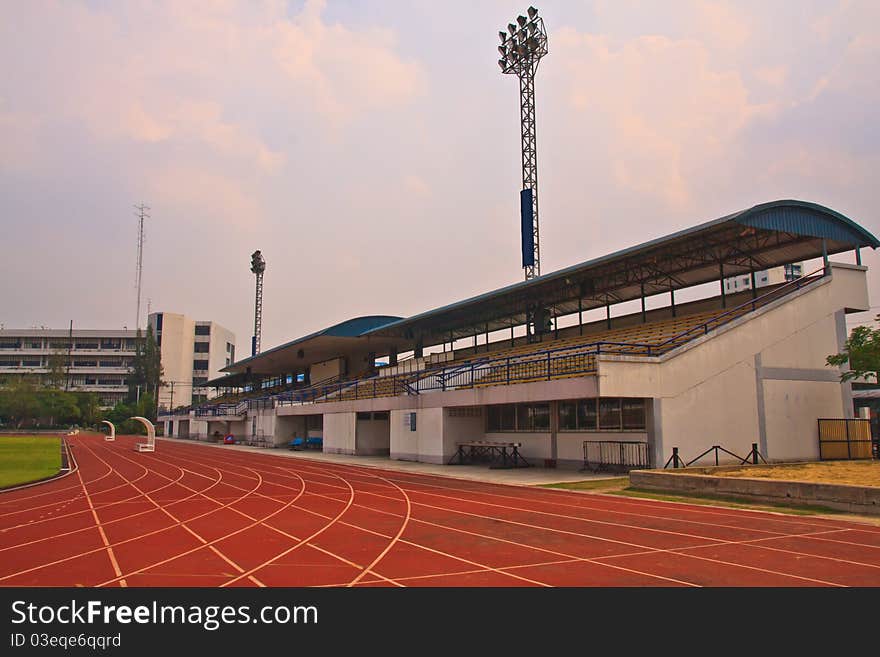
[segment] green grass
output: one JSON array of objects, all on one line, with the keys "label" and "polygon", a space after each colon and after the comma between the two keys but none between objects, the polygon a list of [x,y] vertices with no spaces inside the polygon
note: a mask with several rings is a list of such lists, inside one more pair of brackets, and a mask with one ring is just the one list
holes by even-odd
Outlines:
[{"label": "green grass", "polygon": [[61,439],[56,436],[0,436],[0,488],[13,486],[53,476],[58,473],[61,467]]}]

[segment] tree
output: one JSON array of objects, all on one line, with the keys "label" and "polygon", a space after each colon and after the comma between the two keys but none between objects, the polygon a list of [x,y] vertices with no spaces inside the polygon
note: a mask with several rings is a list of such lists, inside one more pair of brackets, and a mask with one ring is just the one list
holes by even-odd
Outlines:
[{"label": "tree", "polygon": [[48,358],[47,366],[48,372],[44,376],[44,383],[48,388],[62,389],[66,387],[67,379],[68,355],[62,350],[55,350]]},{"label": "tree", "polygon": [[48,418],[50,426],[73,424],[80,419],[80,410],[76,402],[75,394],[59,390],[50,389],[40,391],[37,395],[39,406],[38,413],[40,417]]},{"label": "tree", "polygon": [[[867,326],[860,326],[853,329],[841,352],[827,357],[826,364],[830,366],[837,366],[848,365],[850,369],[842,372],[840,376],[841,382],[856,379],[880,381],[878,374],[880,370],[880,328],[873,329]],[[876,319],[880,323],[880,314]]]},{"label": "tree", "polygon": [[41,409],[37,394],[36,384],[27,377],[21,377],[11,380],[0,392],[0,415],[7,421],[19,428],[27,421],[35,419]]},{"label": "tree", "polygon": [[87,426],[91,426],[95,425],[102,419],[101,415],[99,396],[95,393],[76,393],[76,403],[79,409],[80,418],[83,424]]},{"label": "tree", "polygon": [[[154,401],[161,382],[163,371],[161,363],[161,352],[155,339],[152,326],[148,324],[145,337],[141,337],[140,331],[138,331],[136,342],[136,351],[128,381],[128,393],[127,400],[129,404],[136,403],[140,395],[152,392]],[[151,415],[155,416],[155,410]]]}]

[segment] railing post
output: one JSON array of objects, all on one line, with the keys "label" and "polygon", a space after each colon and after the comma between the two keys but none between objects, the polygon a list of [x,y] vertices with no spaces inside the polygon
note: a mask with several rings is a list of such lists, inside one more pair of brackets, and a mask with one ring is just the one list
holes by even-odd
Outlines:
[{"label": "railing post", "polygon": [[679,455],[679,451],[678,447],[672,447],[673,456],[672,454],[673,462],[673,466],[675,469],[679,468],[680,459]]},{"label": "railing post", "polygon": [[510,357],[507,357],[506,362],[506,379],[507,385],[510,385],[511,376],[510,365]]},{"label": "railing post", "polygon": [[551,358],[549,350],[547,353],[547,381],[551,380]]},{"label": "railing post", "polygon": [[752,463],[757,465],[758,463],[758,444],[756,443],[752,443]]}]

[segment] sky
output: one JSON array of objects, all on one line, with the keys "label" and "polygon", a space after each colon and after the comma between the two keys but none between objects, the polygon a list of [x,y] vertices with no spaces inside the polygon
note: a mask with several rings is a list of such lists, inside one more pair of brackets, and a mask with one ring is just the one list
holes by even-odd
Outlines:
[{"label": "sky", "polygon": [[[497,32],[529,6],[525,2],[401,0],[186,0],[11,1],[0,3],[0,220],[4,247],[0,265],[0,323],[7,327],[132,328],[136,321],[137,204],[147,204],[141,321],[149,308],[217,322],[236,332],[240,353],[249,350],[254,304],[250,254],[260,248],[266,260],[262,349],[349,318],[366,314],[410,315],[521,280],[519,237],[520,144],[517,80],[498,70]],[[540,63],[536,84],[542,271],[546,273],[770,200],[795,197],[834,208],[880,236],[880,27],[880,2],[867,1],[545,0],[537,5],[548,29],[550,53]],[[880,256],[866,249],[872,303],[880,303]]]}]

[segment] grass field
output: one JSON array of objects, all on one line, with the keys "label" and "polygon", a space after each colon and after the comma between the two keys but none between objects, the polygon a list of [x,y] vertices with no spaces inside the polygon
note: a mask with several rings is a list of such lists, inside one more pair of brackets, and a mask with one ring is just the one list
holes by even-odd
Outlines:
[{"label": "grass field", "polygon": [[26,483],[55,475],[60,470],[61,464],[60,438],[56,436],[0,436],[0,488]]}]

